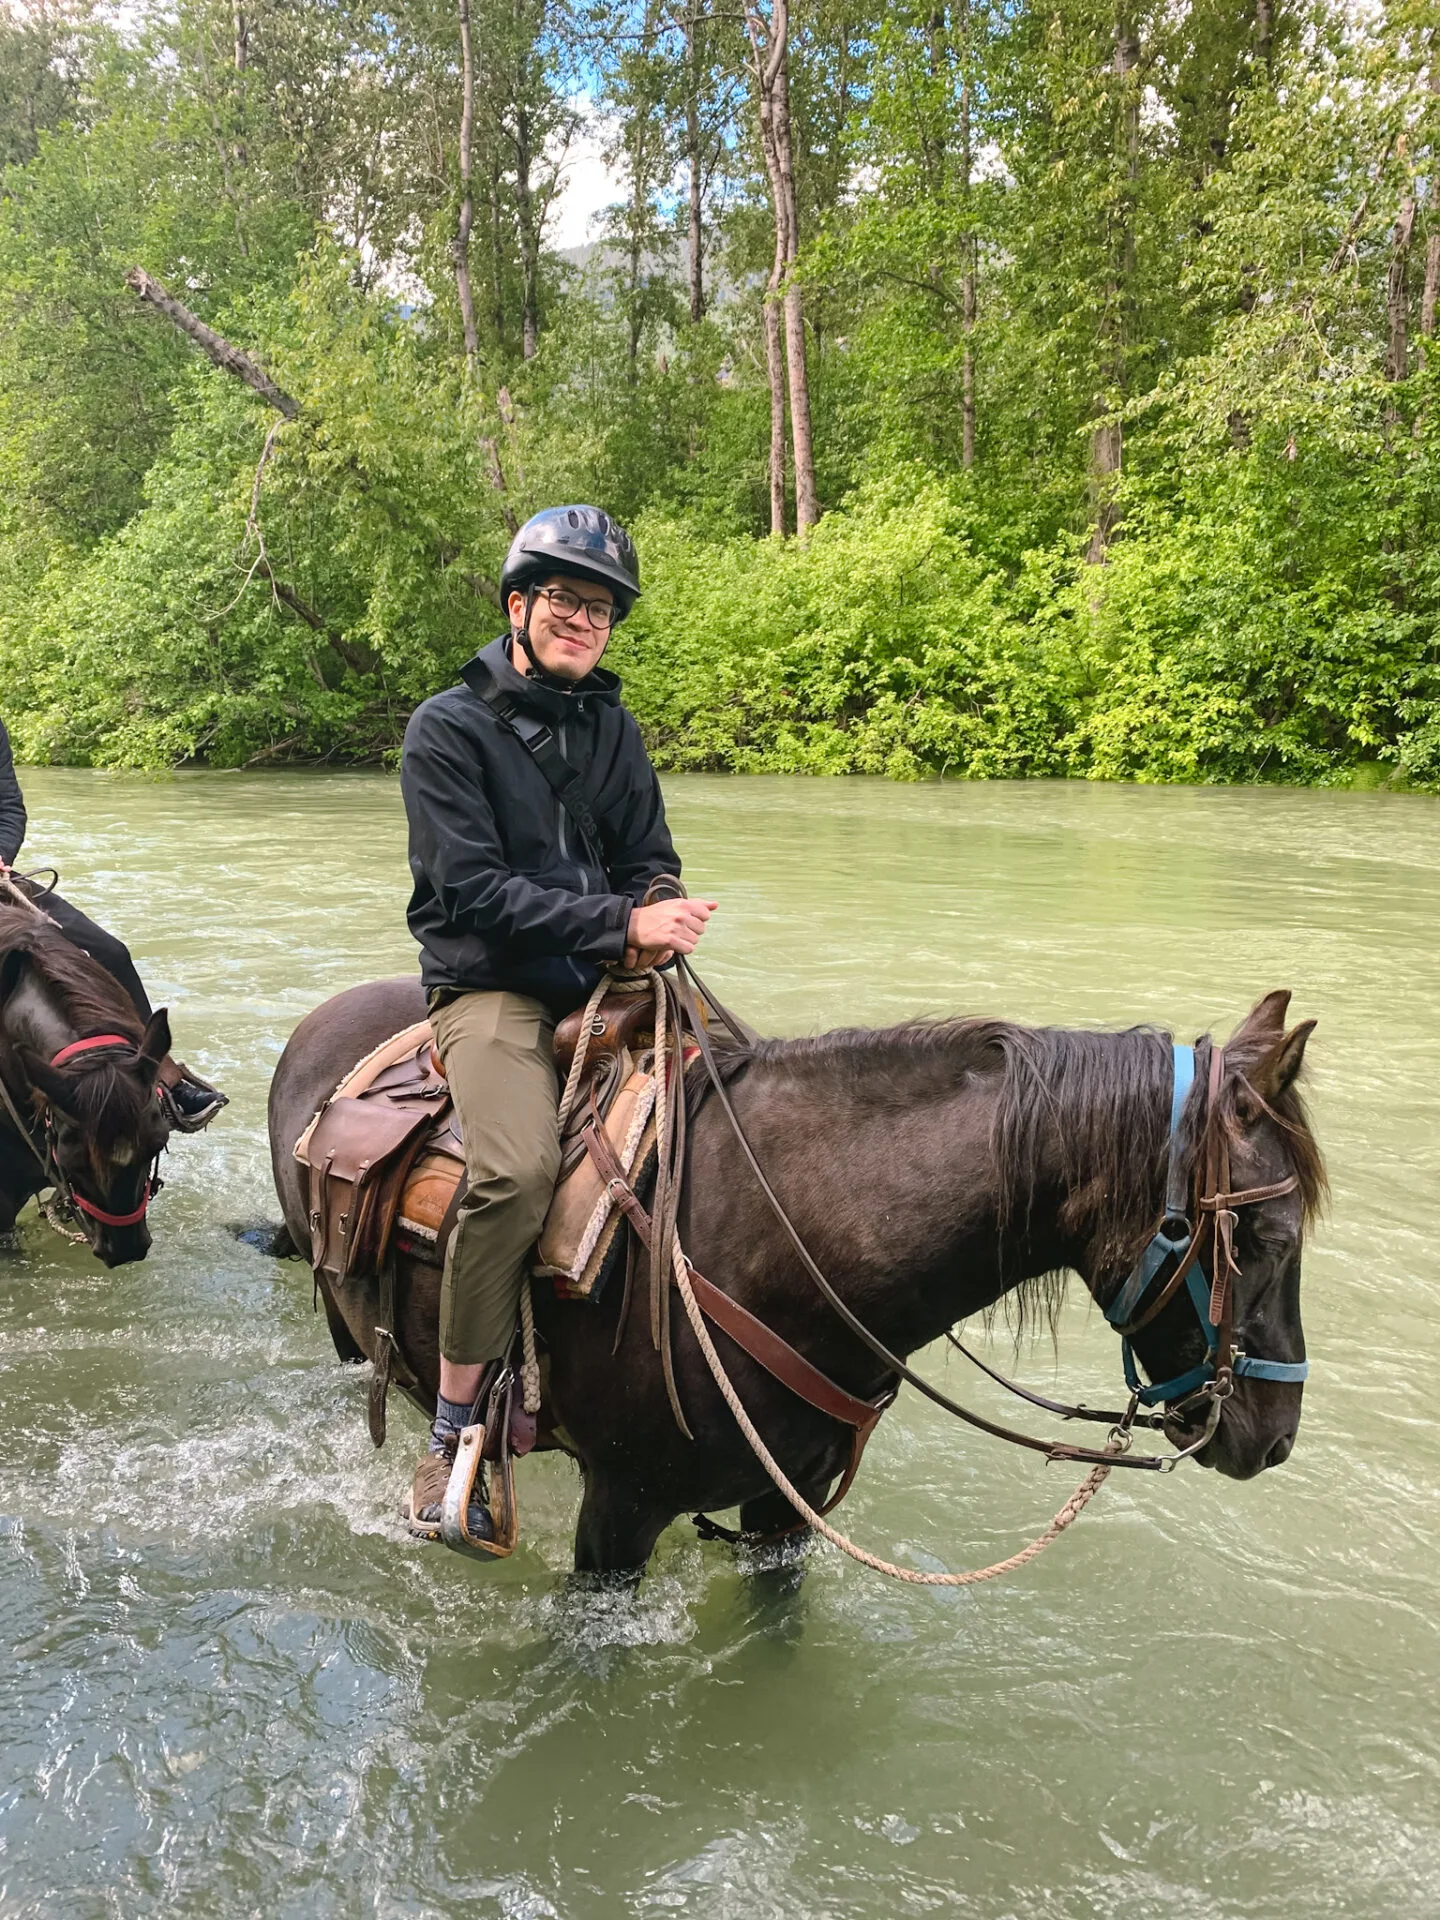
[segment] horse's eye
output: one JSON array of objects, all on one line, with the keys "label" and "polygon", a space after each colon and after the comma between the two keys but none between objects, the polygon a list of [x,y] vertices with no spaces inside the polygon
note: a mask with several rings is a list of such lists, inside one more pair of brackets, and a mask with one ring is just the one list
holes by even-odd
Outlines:
[{"label": "horse's eye", "polygon": [[1263,1231],[1255,1230],[1252,1235],[1254,1243],[1263,1254],[1278,1258],[1283,1257],[1291,1251],[1295,1243],[1295,1236],[1282,1232]]}]

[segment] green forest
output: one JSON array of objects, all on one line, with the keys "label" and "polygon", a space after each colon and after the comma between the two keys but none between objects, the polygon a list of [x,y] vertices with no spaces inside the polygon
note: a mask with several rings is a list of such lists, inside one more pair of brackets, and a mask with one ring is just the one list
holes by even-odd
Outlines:
[{"label": "green forest", "polygon": [[[0,0],[0,707],[22,759],[103,766],[264,765],[393,757],[409,711],[503,627],[495,581],[511,531],[539,505],[593,500],[632,528],[646,592],[610,652],[662,768],[1440,786],[1440,23],[1431,0],[414,0],[142,0],[139,6]],[[615,187],[586,247],[557,247],[555,217],[579,153]]]}]

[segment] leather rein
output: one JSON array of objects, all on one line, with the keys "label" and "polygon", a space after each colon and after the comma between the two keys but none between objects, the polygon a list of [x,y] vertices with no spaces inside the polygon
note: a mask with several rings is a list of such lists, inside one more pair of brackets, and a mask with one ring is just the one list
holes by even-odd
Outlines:
[{"label": "leather rein", "polygon": [[[159,1155],[152,1162],[138,1207],[126,1214],[113,1214],[101,1208],[75,1189],[59,1164],[53,1111],[48,1100],[43,1104],[43,1148],[38,1144],[16,1105],[1,1073],[0,1100],[9,1118],[39,1164],[47,1184],[53,1187],[63,1206],[87,1216],[101,1225],[117,1229],[138,1224],[145,1218],[150,1203],[163,1185],[159,1172]],[[116,1034],[101,1033],[72,1041],[55,1053],[48,1064],[56,1069],[75,1057],[96,1050],[122,1050],[136,1052],[135,1040]]]},{"label": "leather rein", "polygon": [[[700,1013],[701,1000],[732,1032],[745,1032],[681,957],[676,956],[674,989],[709,1081],[753,1176],[812,1282],[841,1321],[895,1376],[895,1385],[874,1403],[845,1395],[784,1342],[685,1264],[701,1310],[798,1396],[857,1429],[850,1467],[826,1511],[849,1491],[864,1443],[902,1380],[963,1423],[1054,1460],[1168,1472],[1210,1443],[1238,1375],[1297,1383],[1306,1379],[1309,1364],[1260,1360],[1236,1350],[1234,1334],[1234,1280],[1240,1271],[1232,1243],[1239,1209],[1293,1192],[1299,1176],[1248,1189],[1230,1188],[1230,1141],[1218,1118],[1218,1095],[1223,1082],[1224,1049],[1212,1044],[1202,1147],[1192,1190],[1199,1228],[1191,1226],[1179,1123],[1194,1076],[1194,1048],[1175,1046],[1165,1215],[1106,1315],[1119,1332],[1130,1405],[1121,1413],[1055,1403],[1010,1381],[949,1333],[950,1342],[985,1373],[1017,1396],[1063,1418],[1109,1423],[1112,1445],[1104,1451],[1033,1436],[973,1412],[916,1373],[875,1335],[842,1299],[813,1257],[771,1185],[736,1113]],[[1185,1374],[1147,1386],[1139,1379],[1130,1338],[1158,1316],[1185,1284],[1206,1340],[1206,1359]],[[1127,1440],[1134,1425],[1156,1428],[1201,1404],[1208,1412],[1200,1438],[1171,1455],[1137,1455],[1114,1450],[1116,1434]],[[616,1167],[602,1168],[614,1194],[638,1228],[652,1224]],[[842,1411],[796,1379],[795,1363],[852,1406]],[[776,1366],[745,1335],[755,1327],[788,1357],[788,1366]],[[1145,1300],[1153,1283],[1172,1256],[1176,1264],[1153,1299]],[[1167,1414],[1141,1413],[1164,1402]],[[1207,1249],[1212,1277],[1204,1277]]]}]

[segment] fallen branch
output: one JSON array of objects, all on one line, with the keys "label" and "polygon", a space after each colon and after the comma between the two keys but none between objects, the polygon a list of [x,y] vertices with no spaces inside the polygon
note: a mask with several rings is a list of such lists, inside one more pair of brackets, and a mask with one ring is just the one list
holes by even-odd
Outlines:
[{"label": "fallen branch", "polygon": [[280,754],[296,744],[303,737],[299,732],[295,732],[262,749],[245,761],[242,765],[248,769]]},{"label": "fallen branch", "polygon": [[213,330],[142,268],[135,266],[126,273],[125,282],[141,300],[152,306],[197,345],[213,364],[240,379],[287,419],[294,419],[300,411],[298,403],[275,383],[260,365]]},{"label": "fallen branch", "polygon": [[348,641],[340,634],[288,584],[276,576],[266,555],[257,561],[257,569],[270,585],[274,598],[290,609],[314,632],[320,635],[346,666],[355,672],[363,674],[373,673],[379,664],[379,657],[372,648]]}]

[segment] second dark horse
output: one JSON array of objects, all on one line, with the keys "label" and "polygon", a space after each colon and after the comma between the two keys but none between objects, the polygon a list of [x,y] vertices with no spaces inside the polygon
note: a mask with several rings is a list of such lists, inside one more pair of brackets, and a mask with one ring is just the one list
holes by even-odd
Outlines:
[{"label": "second dark horse", "polygon": [[[1009,1293],[1023,1309],[1056,1299],[1055,1276],[1073,1269],[1102,1306],[1112,1299],[1162,1214],[1173,1062],[1169,1037],[1149,1029],[1098,1034],[962,1019],[763,1043],[729,1058],[726,1073],[736,1112],[784,1207],[846,1303],[893,1352],[905,1357]],[[635,1287],[623,1327],[618,1281],[597,1304],[560,1302],[536,1287],[536,1322],[550,1358],[543,1429],[577,1456],[585,1482],[574,1555],[579,1572],[637,1574],[669,1522],[685,1512],[738,1508],[747,1531],[774,1532],[796,1517],[761,1470],[719,1395],[683,1315],[672,1314],[676,1381],[695,1438],[685,1439],[671,1415],[642,1285]],[[1294,1190],[1243,1210],[1238,1221],[1237,1344],[1289,1363],[1304,1359],[1299,1296],[1302,1239],[1325,1186],[1321,1160],[1294,1088],[1311,1022],[1285,1033],[1288,993],[1270,993],[1229,1041],[1213,1111],[1203,1099],[1209,1040],[1200,1042],[1196,1090],[1180,1130],[1192,1162],[1207,1126],[1226,1128],[1237,1190],[1298,1178]],[[822,1302],[753,1179],[716,1099],[696,1095],[679,1231],[694,1265],[854,1395],[871,1398],[891,1384],[883,1368]],[[395,980],[354,988],[321,1006],[297,1028],[278,1066],[270,1094],[270,1145],[285,1222],[296,1247],[308,1246],[304,1187],[291,1149],[306,1122],[356,1060],[425,1013],[418,982]],[[851,1434],[795,1397],[720,1335],[716,1344],[754,1422],[807,1499],[818,1505],[848,1459]],[[1302,1385],[1240,1378],[1199,1461],[1242,1479],[1287,1458],[1299,1424]],[[425,1405],[437,1386],[438,1273],[431,1267],[401,1265],[395,1329]],[[1183,1290],[1134,1341],[1152,1380],[1177,1375],[1203,1357],[1203,1337]],[[367,1358],[378,1302],[363,1283],[324,1303],[341,1357]],[[1183,1446],[1204,1430],[1173,1419],[1169,1436]]]},{"label": "second dark horse", "polygon": [[158,1010],[143,1029],[128,997],[107,972],[42,915],[17,907],[0,907],[0,1071],[8,1099],[0,1101],[0,1231],[10,1230],[24,1201],[52,1186],[59,1189],[97,1257],[112,1268],[145,1257],[151,1243],[146,1217],[154,1164],[169,1138],[170,1120],[156,1093],[158,1069],[171,1044],[166,1011]]}]

